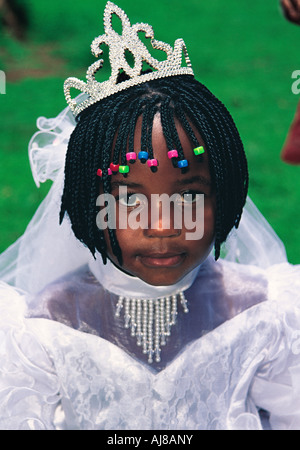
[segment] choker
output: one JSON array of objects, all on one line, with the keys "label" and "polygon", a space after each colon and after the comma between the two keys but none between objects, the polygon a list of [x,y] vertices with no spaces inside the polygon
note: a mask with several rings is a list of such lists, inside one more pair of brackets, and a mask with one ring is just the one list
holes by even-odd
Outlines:
[{"label": "choker", "polygon": [[90,269],[93,274],[106,290],[117,295],[118,299],[116,307],[115,315],[118,319],[123,314],[124,326],[126,329],[130,330],[131,336],[135,338],[138,346],[142,348],[142,352],[148,357],[148,363],[157,362],[161,361],[161,347],[166,345],[167,337],[171,336],[171,328],[175,325],[178,312],[177,306],[179,301],[184,313],[188,313],[188,306],[184,293],[193,283],[199,270],[199,266],[190,272],[174,285],[168,286],[154,286],[148,284],[136,277],[128,275],[119,269],[108,259],[106,266],[103,264],[101,256],[97,254],[96,260],[90,261],[89,265]]}]

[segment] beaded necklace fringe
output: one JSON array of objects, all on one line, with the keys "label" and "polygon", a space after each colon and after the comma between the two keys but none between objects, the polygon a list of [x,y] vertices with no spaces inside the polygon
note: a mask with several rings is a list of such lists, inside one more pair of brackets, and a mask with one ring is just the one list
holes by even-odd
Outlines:
[{"label": "beaded necklace fringe", "polygon": [[142,347],[143,353],[148,355],[148,363],[152,363],[154,357],[156,362],[160,362],[161,358],[161,346],[166,345],[166,337],[170,336],[171,332],[171,327],[176,324],[177,313],[177,304],[179,298],[184,313],[188,313],[187,301],[182,291],[180,293],[170,296],[154,299],[129,298],[123,296],[119,296],[116,308],[115,316],[120,317],[122,308],[124,311],[124,327],[131,330],[131,336],[136,337],[137,345]]}]

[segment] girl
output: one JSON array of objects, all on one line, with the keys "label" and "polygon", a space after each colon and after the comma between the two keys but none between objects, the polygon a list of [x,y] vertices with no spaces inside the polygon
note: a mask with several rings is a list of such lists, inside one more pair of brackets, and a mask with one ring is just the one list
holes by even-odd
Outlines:
[{"label": "girl", "polygon": [[[265,428],[291,429],[300,427],[299,400],[300,343],[299,268],[287,265],[283,247],[248,198],[245,208],[248,184],[247,164],[241,140],[231,117],[224,105],[190,74],[170,74],[155,79],[151,71],[136,75],[121,74],[102,99],[94,77],[85,85],[73,79],[66,81],[66,97],[73,111],[79,111],[75,122],[69,107],[53,120],[39,119],[40,130],[30,142],[30,158],[36,182],[53,179],[53,187],[23,237],[1,257],[3,281],[1,287],[0,426],[6,429],[257,429]],[[124,25],[128,26],[128,18],[114,5],[108,3],[104,19],[107,28],[107,9],[120,16]],[[70,85],[81,88],[85,93],[74,102],[69,96]],[[172,200],[166,213],[160,200],[163,195]]]}]

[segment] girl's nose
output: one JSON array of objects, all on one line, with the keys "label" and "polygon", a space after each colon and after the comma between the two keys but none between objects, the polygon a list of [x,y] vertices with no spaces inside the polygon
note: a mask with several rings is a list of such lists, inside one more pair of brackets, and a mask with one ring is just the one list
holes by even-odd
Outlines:
[{"label": "girl's nose", "polygon": [[170,237],[179,236],[181,233],[180,218],[175,215],[176,207],[174,208],[173,202],[170,202],[168,196],[166,198],[159,196],[156,198],[153,196],[149,210],[148,217],[148,229],[145,229],[144,232],[147,237]]}]

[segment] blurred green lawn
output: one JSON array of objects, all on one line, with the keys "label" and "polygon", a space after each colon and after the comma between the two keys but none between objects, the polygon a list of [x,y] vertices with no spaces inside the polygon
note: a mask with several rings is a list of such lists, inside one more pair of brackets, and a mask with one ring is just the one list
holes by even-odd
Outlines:
[{"label": "blurred green lawn", "polygon": [[[250,175],[250,195],[254,201],[286,245],[289,260],[294,263],[300,263],[300,207],[300,166],[290,166],[282,163],[279,156],[299,98],[291,93],[292,72],[300,68],[300,28],[287,22],[282,16],[278,6],[278,0],[226,0],[187,0],[154,0],[150,1],[120,0],[116,3],[127,12],[132,22],[143,21],[153,25],[156,39],[172,43],[179,37],[184,37],[197,78],[205,84],[227,105],[237,124],[244,142],[249,163]],[[105,0],[88,0],[76,2],[70,0],[45,2],[37,0],[25,0],[21,3],[28,9],[30,24],[27,42],[21,44],[10,37],[0,28],[0,67],[7,75],[6,95],[0,95],[0,252],[21,235],[35,210],[47,191],[49,183],[37,190],[32,179],[28,162],[27,143],[36,129],[35,124],[37,116],[55,116],[65,105],[62,87],[64,79],[70,75],[84,78],[86,67],[95,61],[89,52],[90,44],[94,37],[103,32],[102,18]]]}]

